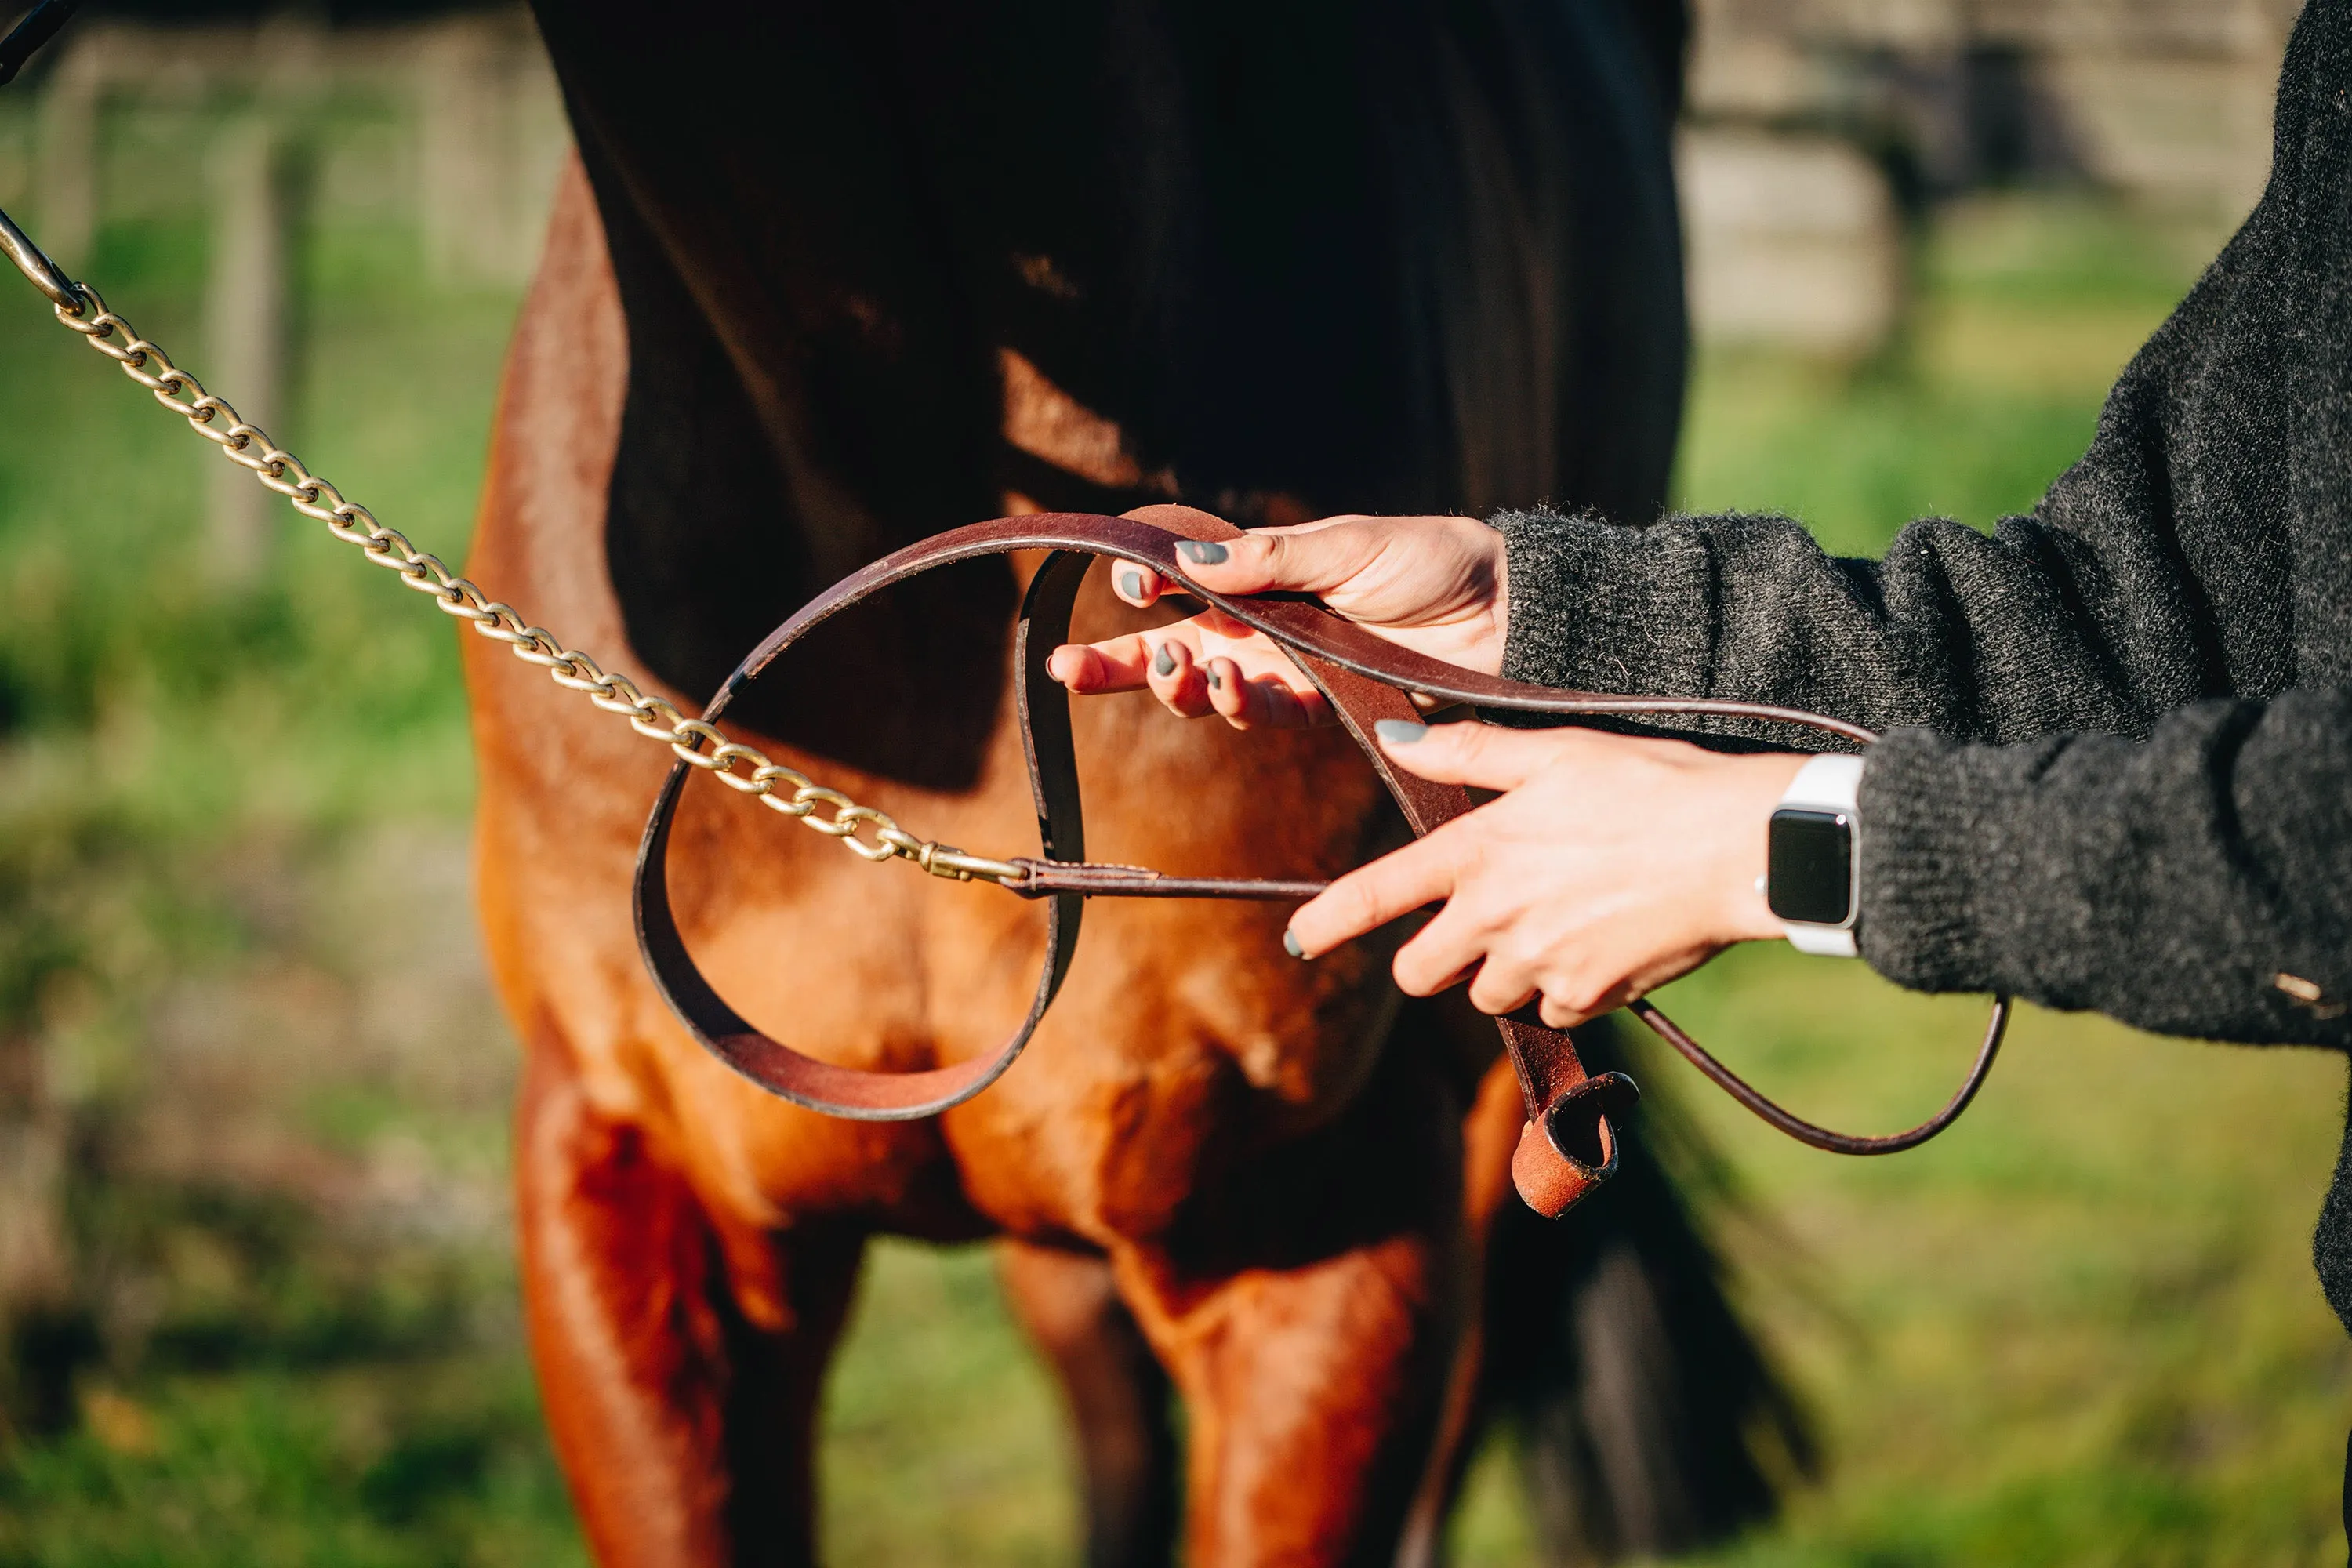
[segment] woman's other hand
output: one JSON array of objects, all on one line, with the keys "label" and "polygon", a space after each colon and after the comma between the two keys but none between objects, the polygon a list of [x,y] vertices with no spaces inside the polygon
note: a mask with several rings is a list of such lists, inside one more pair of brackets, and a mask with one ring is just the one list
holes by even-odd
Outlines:
[{"label": "woman's other hand", "polygon": [[1392,973],[1407,994],[1428,995],[1466,979],[1471,1001],[1487,1014],[1504,1015],[1537,1000],[1545,1023],[1565,1028],[1615,1008],[1691,970],[1732,942],[1782,935],[1761,894],[1769,816],[1805,757],[1782,753],[1727,755],[1679,742],[1622,736],[1580,729],[1528,731],[1471,723],[1423,726],[1388,721],[1378,726],[1383,751],[1402,768],[1433,780],[1500,791],[1497,798],[1342,878],[1294,914],[1285,942],[1310,959],[1410,911],[1442,902],[1442,910],[1395,954]]},{"label": "woman's other hand", "polygon": [[[1465,518],[1340,516],[1302,525],[1256,530],[1227,542],[1179,543],[1188,572],[1204,587],[1235,595],[1283,591],[1313,594],[1331,609],[1400,646],[1482,673],[1499,671],[1507,624],[1507,591],[1503,537],[1480,521]],[[1221,716],[1236,728],[1297,726],[1332,721],[1328,703],[1286,655],[1263,636],[1213,608],[1174,625],[1089,645],[1065,645],[1050,657],[1047,671],[1075,693],[1094,694],[1148,689],[1181,717]],[[1144,608],[1182,586],[1132,563],[1113,563],[1112,589],[1126,603]]]}]

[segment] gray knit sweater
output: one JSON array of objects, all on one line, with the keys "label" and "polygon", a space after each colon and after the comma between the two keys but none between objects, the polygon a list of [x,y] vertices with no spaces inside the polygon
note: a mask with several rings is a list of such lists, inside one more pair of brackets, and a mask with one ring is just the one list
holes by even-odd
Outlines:
[{"label": "gray knit sweater", "polygon": [[[2091,1008],[2157,1031],[2242,1042],[2352,1046],[2352,0],[2312,0],[2291,39],[2279,96],[2273,179],[2253,216],[2114,387],[2091,448],[2028,516],[2004,519],[1990,538],[1948,521],[1913,522],[1878,562],[1828,558],[1796,522],[1774,516],[1675,516],[1638,529],[1538,510],[1496,518],[1507,539],[1512,613],[1505,674],[1553,685],[1759,700],[1819,710],[1892,733],[1871,752],[1863,787],[1862,952],[1883,974],[1921,990],[2007,990],[2056,1008]],[[2331,1304],[2352,1325],[2352,1142],[2348,1142],[2314,1248]]]}]

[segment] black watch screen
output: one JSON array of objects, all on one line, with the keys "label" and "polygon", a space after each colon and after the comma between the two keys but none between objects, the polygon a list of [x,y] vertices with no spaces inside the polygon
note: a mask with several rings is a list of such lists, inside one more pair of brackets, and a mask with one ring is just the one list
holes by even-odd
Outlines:
[{"label": "black watch screen", "polygon": [[1773,916],[1785,921],[1834,926],[1843,924],[1853,911],[1853,837],[1850,819],[1844,812],[1784,807],[1774,812],[1769,828],[1767,900]]}]

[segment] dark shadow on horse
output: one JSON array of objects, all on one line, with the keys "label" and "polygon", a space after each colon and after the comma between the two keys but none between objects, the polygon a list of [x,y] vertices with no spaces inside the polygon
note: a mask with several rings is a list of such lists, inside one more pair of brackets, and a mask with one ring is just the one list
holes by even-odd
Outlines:
[{"label": "dark shadow on horse", "polygon": [[[574,4],[540,7],[578,141],[507,372],[472,577],[695,710],[764,631],[832,580],[914,538],[1004,511],[1192,504],[1253,525],[1349,511],[1472,511],[1542,498],[1642,521],[1662,505],[1684,389],[1685,331],[1671,151],[1684,20],[1669,0],[1302,0],[1294,4]],[[1021,1062],[987,1093],[929,1122],[835,1121],[768,1097],[698,1048],[652,994],[632,941],[626,889],[639,830],[668,759],[484,642],[467,650],[481,771],[480,896],[498,978],[530,1057],[515,1146],[530,1321],[548,1415],[596,1555],[609,1565],[814,1561],[813,1418],[868,1237],[997,1240],[1011,1302],[1058,1377],[1079,1436],[1090,1563],[1359,1563],[1438,1561],[1447,1508],[1481,1431],[1515,1412],[1551,1552],[1562,1562],[1668,1551],[1718,1538],[1772,1510],[1771,1454],[1806,1455],[1802,1425],[1729,1302],[1689,1187],[1636,1135],[1614,1184],[1558,1225],[1522,1211],[1507,1179],[1521,1108],[1490,1026],[1458,1005],[1401,1005],[1375,944],[1305,966],[1283,956],[1280,908],[1134,903],[1098,908],[1066,990]],[[714,982],[767,1031],[846,1066],[917,1068],[982,1053],[1024,1008],[1040,942],[1036,911],[997,892],[871,865],[700,780],[682,806],[671,859],[682,929]],[[924,833],[989,854],[1030,853],[1036,831],[1005,693],[1019,568],[990,563],[919,580],[795,652],[732,712],[755,744]],[[1173,723],[1141,695],[1081,703],[1077,732],[1094,857],[1195,872],[1325,878],[1395,841],[1402,828],[1346,738]],[[1150,621],[1089,583],[1076,630],[1094,638]]]}]

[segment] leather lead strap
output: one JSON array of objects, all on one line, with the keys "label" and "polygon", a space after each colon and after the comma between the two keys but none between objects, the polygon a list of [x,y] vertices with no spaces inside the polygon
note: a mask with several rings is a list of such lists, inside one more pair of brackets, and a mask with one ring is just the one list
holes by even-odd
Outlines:
[{"label": "leather lead strap", "polygon": [[81,0],[43,0],[0,41],[0,87],[13,81],[25,64],[62,29],[81,4]]},{"label": "leather lead strap", "polygon": [[[1238,537],[1232,524],[1184,507],[1160,506],[1122,518],[1049,513],[976,524],[916,543],[839,583],[771,634],[730,679],[702,716],[715,724],[740,689],[815,625],[895,583],[955,561],[1041,548],[1052,551],[1026,594],[1015,634],[1016,700],[1045,858],[1013,891],[1048,901],[1045,959],[1030,1010],[993,1054],[919,1072],[891,1073],[844,1068],[803,1055],[757,1030],[717,994],[687,951],[667,897],[667,856],[671,827],[690,765],[676,763],[657,797],[641,845],[634,891],[640,947],[657,989],[695,1037],[737,1071],[784,1099],[820,1112],[858,1120],[907,1120],[937,1114],[977,1093],[1006,1071],[1033,1035],[1066,974],[1088,896],[1306,899],[1321,884],[1164,877],[1143,868],[1087,864],[1067,693],[1045,672],[1047,656],[1066,639],[1077,588],[1096,555],[1146,564],[1279,642],[1324,692],[1418,835],[1470,810],[1468,792],[1396,770],[1371,739],[1381,718],[1417,719],[1408,690],[1484,707],[1569,715],[1717,715],[1776,721],[1869,743],[1873,732],[1838,720],[1770,705],[1701,699],[1646,699],[1540,688],[1475,674],[1399,648],[1304,600],[1228,599],[1190,583],[1173,549],[1178,540]],[[1639,1097],[1623,1073],[1586,1074],[1571,1035],[1523,1015],[1497,1021],[1528,1112],[1511,1170],[1521,1197],[1538,1213],[1557,1216],[1616,1171],[1622,1146],[1615,1122]],[[1938,1116],[1905,1133],[1869,1139],[1835,1133],[1794,1118],[1738,1079],[1646,1001],[1635,1014],[1766,1121],[1816,1146],[1849,1153],[1889,1152],[1932,1138],[1964,1109],[1991,1066],[2008,1010],[2001,998],[1970,1078]]]}]

